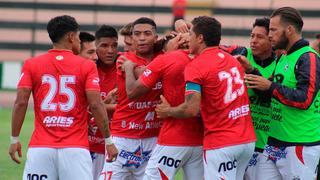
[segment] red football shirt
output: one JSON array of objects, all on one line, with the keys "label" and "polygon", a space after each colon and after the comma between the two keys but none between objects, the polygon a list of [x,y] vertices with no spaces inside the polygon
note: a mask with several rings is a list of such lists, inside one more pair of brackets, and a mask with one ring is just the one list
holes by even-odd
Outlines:
[{"label": "red football shirt", "polygon": [[86,97],[86,90],[100,91],[98,74],[94,62],[87,60],[75,55],[71,51],[65,50],[49,50],[48,53],[30,59],[25,62],[20,80],[18,84],[18,88],[28,88],[32,89],[34,102],[35,122],[35,128],[30,141],[29,147],[49,147],[53,148],[78,147],[88,148],[88,115],[87,111],[88,103]]},{"label": "red football shirt", "polygon": [[252,142],[256,141],[250,113],[248,96],[246,87],[243,80],[244,72],[239,62],[229,54],[215,47],[206,49],[190,63],[187,66],[185,70],[185,78],[186,82],[192,82],[201,85],[201,113],[203,120],[205,132],[204,137],[204,149],[214,149],[229,146]]},{"label": "red football shirt", "polygon": [[[155,110],[155,106],[159,103],[160,99],[160,94],[162,91],[162,86],[161,82],[157,83],[155,87],[149,92],[140,98],[135,100],[129,100],[126,93],[125,82],[125,74],[117,67],[117,75],[118,97],[118,103],[115,110],[111,124],[112,134],[114,136],[132,138],[146,138],[158,136],[162,121],[156,118]],[[146,66],[148,63],[148,61],[140,57],[136,56],[134,52],[127,52],[123,54],[130,60],[131,60],[139,66]]]},{"label": "red football shirt", "polygon": [[[103,100],[104,100],[109,92],[115,88],[116,88],[116,66],[114,65],[112,66],[99,66],[98,68],[98,72],[100,81],[99,85],[100,85],[101,92],[100,93]],[[94,118],[90,118],[89,124],[93,132],[89,133],[89,140],[90,150],[91,152],[95,152],[103,154],[105,153],[105,149],[104,138],[101,133],[96,124]],[[108,113],[109,120],[111,120],[113,113]]]},{"label": "red football shirt", "polygon": [[[185,95],[185,91],[184,70],[186,66],[191,60],[188,56],[188,53],[181,50],[177,51],[170,52],[153,60],[147,67],[143,74],[139,78],[140,82],[150,89],[155,86],[158,81],[161,80],[163,88],[163,94],[168,101],[172,106],[176,106],[184,102]],[[198,146],[202,145],[203,137],[203,128],[201,120],[199,118],[179,119],[170,117],[165,119],[158,138],[158,144],[162,145],[179,146]]]}]

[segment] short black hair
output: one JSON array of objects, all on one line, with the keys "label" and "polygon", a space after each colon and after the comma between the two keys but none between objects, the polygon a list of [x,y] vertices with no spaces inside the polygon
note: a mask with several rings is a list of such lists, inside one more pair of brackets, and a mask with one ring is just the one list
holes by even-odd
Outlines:
[{"label": "short black hair", "polygon": [[315,35],[316,39],[320,39],[320,33],[319,33]]},{"label": "short black hair", "polygon": [[79,35],[80,41],[81,41],[80,46],[81,44],[81,50],[83,47],[83,43],[87,42],[91,42],[95,41],[95,37],[91,34],[90,33],[81,31]]},{"label": "short black hair", "polygon": [[47,27],[47,31],[51,40],[53,43],[57,43],[59,41],[69,32],[75,32],[79,31],[79,25],[73,16],[64,15],[62,16],[58,16],[53,18],[48,22]]},{"label": "short black hair", "polygon": [[274,10],[270,17],[280,16],[280,21],[285,24],[289,24],[295,27],[295,28],[299,33],[303,30],[302,29],[304,23],[302,19],[302,17],[299,11],[294,8],[290,7],[282,7],[278,9]]},{"label": "short black hair", "polygon": [[262,17],[264,18],[259,18],[255,19],[255,22],[253,24],[253,28],[257,26],[259,27],[263,27],[265,28],[267,33],[269,33],[269,31],[270,19],[266,17]]},{"label": "short black hair", "polygon": [[220,44],[221,36],[221,24],[219,21],[212,17],[206,16],[200,16],[198,17],[197,17],[192,20],[193,30],[197,36],[201,34],[203,35],[204,41],[206,45],[206,46],[210,47],[213,46],[217,46]]},{"label": "short black hair", "polygon": [[107,25],[104,25],[100,26],[98,30],[95,32],[95,36],[98,41],[101,38],[107,37],[111,38],[116,37],[114,38],[118,38],[118,34],[115,28],[111,26]]},{"label": "short black hair", "polygon": [[150,18],[144,17],[142,17],[134,21],[132,27],[133,27],[138,24],[148,24],[152,26],[152,28],[153,26],[155,30],[157,30],[157,26],[155,22]]}]

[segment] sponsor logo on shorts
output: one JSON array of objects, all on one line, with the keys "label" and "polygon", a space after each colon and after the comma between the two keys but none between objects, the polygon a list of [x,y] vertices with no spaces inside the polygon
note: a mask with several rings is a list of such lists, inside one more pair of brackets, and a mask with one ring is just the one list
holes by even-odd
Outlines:
[{"label": "sponsor logo on shorts", "polygon": [[160,160],[157,162],[160,164],[167,165],[165,166],[171,167],[178,168],[181,162],[181,160],[176,160],[173,158],[165,156],[162,156]]},{"label": "sponsor logo on shorts", "polygon": [[233,161],[224,162],[220,163],[219,167],[218,172],[225,171],[229,171],[234,169],[237,167],[236,163],[237,165],[237,160],[236,159]]},{"label": "sponsor logo on shorts", "polygon": [[249,161],[248,167],[249,165],[249,167],[254,166],[257,164],[258,153],[254,153],[250,160]]},{"label": "sponsor logo on shorts", "polygon": [[273,160],[271,161],[276,162],[281,159],[285,159],[287,154],[286,147],[279,147],[271,146],[267,145],[266,147],[265,145],[265,150],[268,156],[268,159]]},{"label": "sponsor logo on shorts", "polygon": [[134,152],[131,152],[123,150],[119,153],[119,157],[121,157],[127,160],[123,167],[132,167],[139,168],[143,163],[148,161],[150,158],[151,154],[151,150],[149,151],[143,151],[143,149],[140,145]]}]

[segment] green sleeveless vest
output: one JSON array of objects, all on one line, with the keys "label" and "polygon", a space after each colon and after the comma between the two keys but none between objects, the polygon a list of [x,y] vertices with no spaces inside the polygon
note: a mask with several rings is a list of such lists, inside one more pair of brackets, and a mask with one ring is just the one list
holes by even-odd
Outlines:
[{"label": "green sleeveless vest", "polygon": [[[271,123],[270,136],[282,141],[288,142],[305,143],[310,143],[320,141],[320,95],[319,90],[317,94],[310,107],[306,110],[288,106],[283,104],[274,98],[272,98],[271,107],[272,105],[272,119]],[[310,52],[317,54],[311,47],[307,46],[298,50],[287,56],[283,55],[277,64],[275,71],[274,82],[279,82],[283,85],[290,88],[296,88],[297,81],[294,72],[296,64],[300,56],[305,53]]]},{"label": "green sleeveless vest", "polygon": [[[270,130],[271,114],[270,102],[262,102],[261,100],[255,93],[252,89],[248,89],[248,93],[250,101],[250,108],[253,121],[254,125],[255,132],[257,139],[256,143],[256,147],[263,149],[267,142],[268,136]],[[275,68],[276,64],[276,60],[274,60],[271,64],[266,67],[262,67],[255,62],[254,59],[252,52],[250,48],[247,48],[247,58],[250,62],[251,65],[255,68],[257,68],[262,75],[263,77],[268,78],[271,76]]]}]

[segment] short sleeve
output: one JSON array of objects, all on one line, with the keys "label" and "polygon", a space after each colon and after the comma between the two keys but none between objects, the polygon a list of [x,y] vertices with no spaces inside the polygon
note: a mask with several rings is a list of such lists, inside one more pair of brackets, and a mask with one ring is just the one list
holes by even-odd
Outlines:
[{"label": "short sleeve", "polygon": [[202,76],[200,70],[199,72],[199,67],[195,66],[195,63],[193,62],[189,64],[185,69],[184,73],[185,81],[187,82],[191,82],[197,84],[202,85]]},{"label": "short sleeve", "polygon": [[30,61],[31,60],[26,60],[28,61],[25,61],[24,65],[23,65],[19,81],[17,87],[20,88],[32,88],[33,84],[32,77],[32,73],[31,69],[32,67]]},{"label": "short sleeve", "polygon": [[85,89],[88,90],[93,90],[100,91],[99,80],[98,72],[95,64],[91,61],[87,61],[87,63],[84,63],[84,65],[87,71],[86,75],[85,84]]},{"label": "short sleeve", "polygon": [[151,89],[151,87],[152,89],[159,80],[162,75],[163,70],[165,67],[162,56],[155,58],[150,64],[149,64],[145,70],[141,75],[139,78],[139,81],[147,87]]}]

